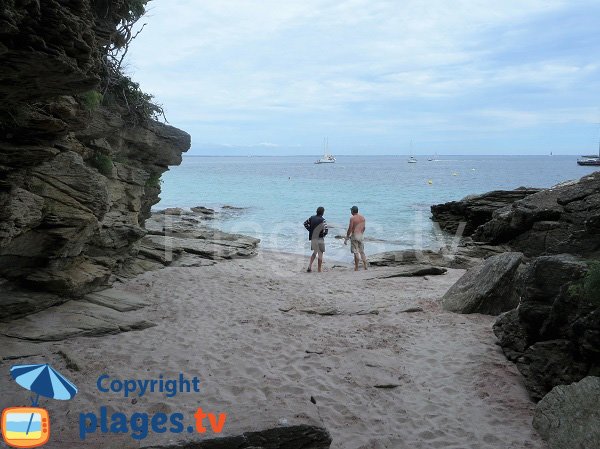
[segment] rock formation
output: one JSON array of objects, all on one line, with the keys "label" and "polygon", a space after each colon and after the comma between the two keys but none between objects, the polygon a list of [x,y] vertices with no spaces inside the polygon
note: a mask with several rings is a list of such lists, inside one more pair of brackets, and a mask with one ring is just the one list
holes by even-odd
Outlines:
[{"label": "rock formation", "polygon": [[465,234],[481,244],[502,245],[531,257],[547,254],[569,253],[587,257],[596,257],[600,255],[600,172],[596,172],[578,180],[557,185],[549,189],[540,190],[523,188],[508,192],[497,191],[482,195],[466,198],[461,201],[432,206],[433,220],[438,222],[442,229],[455,233],[460,223],[465,222]]},{"label": "rock formation", "polygon": [[119,0],[30,1],[9,1],[0,11],[0,135],[0,274],[32,288],[72,295],[81,295],[107,284],[111,274],[136,254],[138,242],[146,233],[143,226],[160,191],[160,176],[168,167],[181,163],[181,154],[190,147],[190,135],[175,128],[150,119],[139,119],[117,102],[106,105],[91,103],[84,94],[98,87],[105,48],[117,24],[126,10],[125,2]]},{"label": "rock formation", "polygon": [[478,313],[496,315],[514,308],[518,305],[519,299],[513,287],[522,259],[522,253],[508,252],[490,257],[478,266],[469,269],[448,291],[442,299],[442,305],[444,309],[454,312],[463,313]]},{"label": "rock formation", "polygon": [[[545,190],[521,189],[507,193],[498,191],[432,207],[433,217],[443,229],[455,232],[461,222],[466,224],[466,235],[472,235],[463,240],[456,253],[457,258],[466,255],[486,257],[486,252],[518,251],[524,253],[526,265],[522,265],[518,273],[497,284],[495,288],[513,304],[518,297],[518,306],[499,317],[494,326],[494,331],[507,357],[514,362],[524,376],[525,384],[532,398],[538,401],[554,387],[579,381],[587,376],[598,376],[600,372],[600,296],[584,293],[581,286],[590,269],[590,261],[600,258],[600,171],[577,180],[561,184]],[[467,282],[459,281],[443,299],[447,308],[450,296],[476,298],[484,288],[475,268]],[[595,283],[592,291],[600,291]]]},{"label": "rock formation", "polygon": [[565,183],[529,196],[495,212],[492,219],[478,228],[473,235],[473,240],[495,244],[508,243],[513,249],[524,252],[527,256],[536,256],[546,254],[570,253],[588,257],[600,255],[600,172],[596,172],[577,181]]},{"label": "rock formation", "polygon": [[537,257],[525,270],[515,285],[520,298],[519,307],[500,316],[494,325],[494,331],[507,357],[514,362],[524,376],[525,384],[532,398],[538,400],[550,391],[553,387],[578,381],[587,376],[600,374],[600,302],[581,293],[577,287],[588,271],[588,265],[569,254]]},{"label": "rock formation", "polygon": [[493,191],[479,195],[471,195],[466,197],[461,200],[431,206],[431,211],[433,216],[433,220],[439,224],[442,230],[454,234],[461,228],[461,223],[464,227],[461,230],[464,237],[470,236],[480,226],[492,219],[493,213],[497,210],[509,206],[515,202],[540,191],[540,189],[523,187],[513,190],[501,190]]},{"label": "rock formation", "polygon": [[582,381],[566,386],[557,386],[539,402],[536,408],[533,425],[543,438],[548,442],[551,449],[594,448],[600,447],[600,406],[600,377],[586,377]]},{"label": "rock formation", "polygon": [[117,274],[124,277],[132,276],[147,271],[159,269],[166,266],[181,267],[204,266],[214,264],[216,260],[233,259],[255,256],[260,239],[242,235],[223,232],[205,225],[203,220],[212,219],[211,215],[206,215],[204,211],[187,214],[182,210],[180,214],[173,215],[165,214],[163,210],[156,213],[144,223],[148,234],[140,240],[139,250],[136,258],[131,260],[120,269]]},{"label": "rock formation", "polygon": [[417,265],[429,266],[433,265],[442,267],[455,268],[469,268],[480,263],[480,259],[469,255],[455,254],[448,254],[442,251],[422,250],[401,250],[399,251],[390,251],[369,256],[369,264],[373,266],[396,266]]}]

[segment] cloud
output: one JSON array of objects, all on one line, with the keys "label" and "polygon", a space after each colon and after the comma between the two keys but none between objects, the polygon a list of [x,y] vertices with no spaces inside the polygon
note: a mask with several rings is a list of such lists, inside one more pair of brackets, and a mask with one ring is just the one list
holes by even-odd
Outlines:
[{"label": "cloud", "polygon": [[170,121],[190,126],[213,142],[224,141],[232,131],[238,143],[251,146],[255,142],[305,143],[317,135],[350,133],[357,146],[377,138],[386,143],[410,133],[409,128],[425,133],[439,126],[467,132],[485,121],[485,126],[541,126],[545,120],[566,125],[574,120],[594,121],[594,93],[600,86],[598,28],[590,18],[599,15],[600,6],[590,1],[573,2],[558,0],[505,0],[492,6],[488,0],[423,1],[349,0],[308,0],[301,2],[222,0],[187,0],[175,2],[153,0],[145,31],[132,43],[130,66],[135,78],[166,107]]}]

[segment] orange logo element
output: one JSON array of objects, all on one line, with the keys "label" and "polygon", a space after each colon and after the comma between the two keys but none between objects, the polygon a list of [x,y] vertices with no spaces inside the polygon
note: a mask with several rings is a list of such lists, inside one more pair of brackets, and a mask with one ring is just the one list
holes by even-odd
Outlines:
[{"label": "orange logo element", "polygon": [[46,409],[35,407],[11,407],[3,410],[0,424],[3,438],[7,445],[18,448],[32,448],[42,446],[48,442],[50,433],[50,424],[49,415]]}]

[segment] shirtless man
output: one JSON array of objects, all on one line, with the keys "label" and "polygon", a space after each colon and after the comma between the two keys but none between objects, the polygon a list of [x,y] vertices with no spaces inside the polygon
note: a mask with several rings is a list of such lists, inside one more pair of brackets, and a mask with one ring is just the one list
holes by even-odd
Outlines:
[{"label": "shirtless man", "polygon": [[364,232],[366,228],[364,216],[358,213],[358,206],[352,206],[351,211],[352,216],[350,219],[347,234],[344,240],[344,244],[346,245],[349,238],[351,241],[351,251],[354,256],[355,271],[358,271],[359,261],[359,254],[363,263],[364,269],[367,270],[367,260],[364,251]]}]

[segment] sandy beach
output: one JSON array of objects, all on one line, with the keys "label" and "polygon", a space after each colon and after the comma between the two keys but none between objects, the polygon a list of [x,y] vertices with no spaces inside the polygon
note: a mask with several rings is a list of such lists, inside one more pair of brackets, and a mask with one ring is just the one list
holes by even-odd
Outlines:
[{"label": "sandy beach", "polygon": [[[151,305],[136,312],[157,325],[148,329],[100,337],[78,337],[60,342],[35,344],[2,337],[4,348],[26,345],[30,357],[7,361],[3,364],[50,362],[75,382],[81,392],[69,404],[59,401],[45,401],[56,423],[50,447],[134,447],[169,446],[182,438],[175,434],[150,434],[140,442],[127,435],[91,433],[81,442],[78,432],[78,413],[97,412],[100,406],[107,406],[109,412],[184,413],[187,420],[198,406],[207,411],[228,413],[222,436],[286,425],[311,424],[326,427],[333,438],[332,448],[474,448],[546,448],[531,426],[534,405],[529,399],[514,365],[505,359],[492,334],[493,316],[461,315],[441,311],[440,297],[465,271],[451,269],[442,276],[381,279],[399,268],[375,268],[355,273],[349,265],[325,262],[325,273],[305,273],[306,259],[295,255],[261,252],[257,257],[192,268],[171,268],[145,273],[113,288],[146,297]],[[116,379],[175,378],[181,373],[200,378],[200,392],[167,397],[158,393],[126,398],[117,393],[99,393],[95,381],[103,372]],[[26,392],[9,386],[8,375],[0,380],[3,393],[2,406],[26,405]],[[189,441],[200,437],[182,434]]]}]

